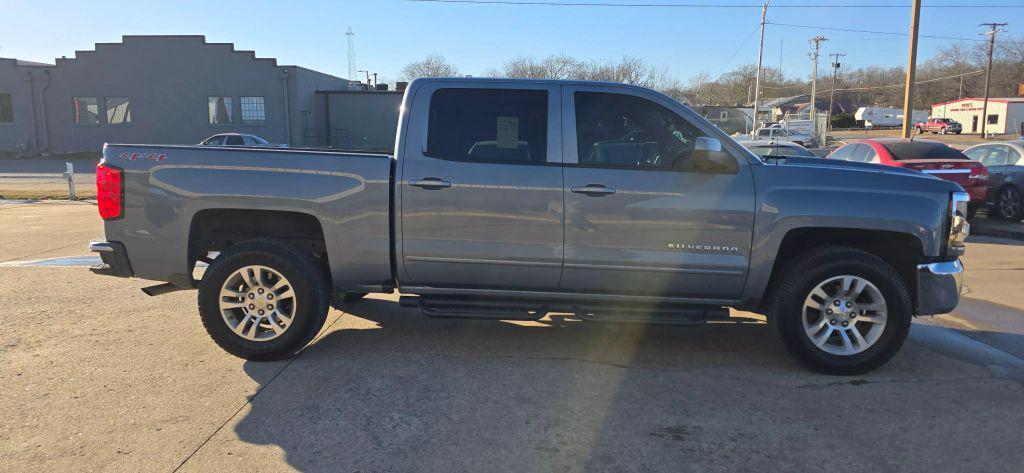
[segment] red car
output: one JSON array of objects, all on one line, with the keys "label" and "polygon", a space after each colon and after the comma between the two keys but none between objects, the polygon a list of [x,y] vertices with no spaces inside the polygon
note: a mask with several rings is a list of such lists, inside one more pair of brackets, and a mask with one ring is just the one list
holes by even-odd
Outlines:
[{"label": "red car", "polygon": [[985,204],[989,174],[986,168],[978,162],[970,159],[960,151],[940,142],[920,139],[881,138],[850,141],[830,153],[826,158],[879,164],[917,170],[940,178],[958,183],[967,191],[971,198],[968,208],[969,219]]}]

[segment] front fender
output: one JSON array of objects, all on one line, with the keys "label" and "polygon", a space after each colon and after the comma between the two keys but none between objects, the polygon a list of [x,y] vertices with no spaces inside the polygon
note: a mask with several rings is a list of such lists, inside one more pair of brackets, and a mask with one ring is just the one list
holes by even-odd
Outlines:
[{"label": "front fender", "polygon": [[842,169],[820,166],[767,165],[754,167],[757,190],[757,204],[751,254],[751,266],[742,298],[758,300],[763,297],[785,237],[794,230],[812,228],[847,229],[852,233],[866,230],[892,232],[913,236],[920,244],[923,255],[928,259],[941,256],[950,192],[958,190],[954,184],[922,175],[891,173],[870,169]]}]

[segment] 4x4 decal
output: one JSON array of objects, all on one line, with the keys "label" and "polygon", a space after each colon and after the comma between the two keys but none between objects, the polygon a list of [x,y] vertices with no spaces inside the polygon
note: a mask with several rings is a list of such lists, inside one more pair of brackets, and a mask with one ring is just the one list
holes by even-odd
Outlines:
[{"label": "4x4 decal", "polygon": [[132,161],[140,159],[144,159],[151,160],[159,162],[167,159],[166,154],[162,153],[146,153],[146,154],[135,152],[124,152],[119,155],[120,158],[125,159]]}]

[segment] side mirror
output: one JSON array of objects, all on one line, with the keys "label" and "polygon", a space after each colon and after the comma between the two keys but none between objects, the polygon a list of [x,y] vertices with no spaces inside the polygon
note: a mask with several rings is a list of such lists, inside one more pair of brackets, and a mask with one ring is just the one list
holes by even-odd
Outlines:
[{"label": "side mirror", "polygon": [[695,141],[695,145],[694,150],[696,152],[700,151],[711,152],[722,152],[722,147],[721,143],[718,139],[706,137],[697,137]]},{"label": "side mirror", "polygon": [[691,160],[688,160],[688,167],[693,170],[701,172],[714,173],[734,173],[738,171],[738,166],[736,160],[730,154],[723,151],[721,142],[718,139],[706,137],[697,137],[695,141]]}]

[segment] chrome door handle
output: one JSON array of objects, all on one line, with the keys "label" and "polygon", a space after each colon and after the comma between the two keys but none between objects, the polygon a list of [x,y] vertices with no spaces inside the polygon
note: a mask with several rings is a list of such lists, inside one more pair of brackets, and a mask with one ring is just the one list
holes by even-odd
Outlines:
[{"label": "chrome door handle", "polygon": [[570,188],[571,192],[591,196],[604,196],[616,193],[616,189],[599,184],[589,184],[585,186],[573,186]]},{"label": "chrome door handle", "polygon": [[408,185],[425,189],[435,190],[438,189],[446,189],[452,186],[451,182],[434,177],[427,177],[429,178],[417,179],[411,179],[408,181]]}]

